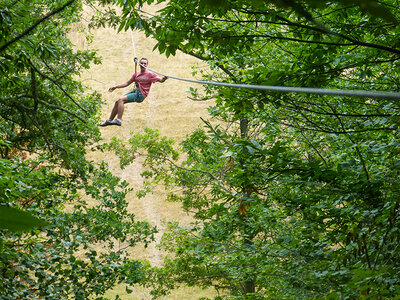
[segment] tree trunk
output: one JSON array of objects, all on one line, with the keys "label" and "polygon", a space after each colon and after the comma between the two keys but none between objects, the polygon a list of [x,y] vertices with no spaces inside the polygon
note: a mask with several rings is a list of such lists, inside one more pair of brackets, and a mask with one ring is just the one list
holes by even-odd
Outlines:
[{"label": "tree trunk", "polygon": [[240,133],[242,138],[246,138],[248,134],[248,124],[249,122],[247,118],[241,118],[240,121]]},{"label": "tree trunk", "polygon": [[[249,274],[247,278],[246,277],[244,283],[243,288],[243,292],[244,294],[248,294],[255,293],[255,276]],[[247,118],[241,118],[240,121],[240,130],[241,138],[247,138],[248,136],[248,126],[249,122]],[[243,226],[243,239],[244,245],[250,246],[253,245],[252,236],[247,232],[247,228],[245,220],[244,219]],[[250,187],[244,184],[242,187],[242,193],[247,195],[247,191],[250,190]],[[243,214],[243,218],[247,218],[247,216]],[[249,268],[251,270],[253,269],[250,265]]]}]

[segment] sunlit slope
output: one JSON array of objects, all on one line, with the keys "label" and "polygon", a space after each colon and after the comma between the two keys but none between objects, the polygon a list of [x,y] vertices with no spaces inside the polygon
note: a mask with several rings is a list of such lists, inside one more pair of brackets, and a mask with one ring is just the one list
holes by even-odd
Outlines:
[{"label": "sunlit slope", "polygon": [[[202,125],[200,117],[208,118],[207,111],[210,102],[198,102],[188,99],[188,91],[190,86],[201,88],[190,83],[169,79],[164,83],[156,83],[152,86],[149,96],[140,104],[126,104],[122,127],[112,126],[101,128],[102,136],[105,141],[109,141],[113,137],[129,139],[131,132],[142,133],[144,127],[158,129],[160,133],[179,142],[195,128]],[[131,32],[121,32],[108,28],[102,28],[94,30],[92,43],[88,43],[83,34],[79,32],[79,23],[71,34],[71,38],[78,49],[98,49],[98,55],[102,57],[102,64],[93,66],[81,76],[82,81],[92,89],[101,94],[105,102],[102,108],[102,121],[108,117],[115,101],[119,97],[133,88],[133,86],[116,90],[112,93],[108,92],[109,87],[124,82],[130,78],[134,71],[134,53]],[[107,161],[113,173],[127,181],[134,190],[128,196],[129,208],[136,216],[137,220],[146,220],[159,228],[160,232],[155,238],[159,241],[165,228],[165,223],[169,221],[177,221],[183,223],[190,223],[190,217],[181,210],[178,203],[165,202],[163,192],[160,187],[155,187],[155,193],[147,196],[143,199],[138,199],[135,192],[142,187],[143,181],[140,174],[143,170],[141,164],[144,158],[139,155],[134,163],[121,171],[117,157],[112,153],[94,152],[89,154],[89,158],[98,161]],[[164,74],[185,78],[192,78],[192,67],[205,68],[202,62],[190,56],[179,53],[174,57],[167,58],[152,50],[155,44],[154,40],[147,38],[141,32],[133,31],[135,49],[138,58],[144,57],[148,58],[150,68]],[[161,265],[163,253],[153,244],[146,248],[141,245],[132,250],[131,258],[148,260],[154,265]],[[118,295],[123,299],[151,299],[147,290],[139,287],[135,288],[133,294],[128,295],[122,285],[105,295],[111,299]],[[211,296],[210,291],[184,288],[173,293],[164,299],[195,299],[202,296]],[[88,17],[93,11],[88,7],[87,11]],[[81,24],[83,29],[86,24]],[[150,8],[150,12],[156,9]]]}]

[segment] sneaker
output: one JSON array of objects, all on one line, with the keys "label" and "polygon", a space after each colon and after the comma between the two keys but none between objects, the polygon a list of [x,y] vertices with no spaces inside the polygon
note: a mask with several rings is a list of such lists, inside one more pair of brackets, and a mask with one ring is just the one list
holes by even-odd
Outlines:
[{"label": "sneaker", "polygon": [[111,122],[113,121],[108,119],[103,123],[98,126],[104,127],[107,126],[114,124]]},{"label": "sneaker", "polygon": [[122,124],[121,120],[115,119],[116,120],[112,120],[110,123],[110,125],[114,125],[121,126],[121,122]]}]

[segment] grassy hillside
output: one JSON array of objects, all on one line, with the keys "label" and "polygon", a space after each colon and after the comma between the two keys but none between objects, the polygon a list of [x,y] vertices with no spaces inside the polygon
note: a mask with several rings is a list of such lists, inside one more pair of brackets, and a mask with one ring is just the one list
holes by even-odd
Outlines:
[{"label": "grassy hillside", "polygon": [[[128,139],[131,132],[141,133],[144,127],[157,128],[161,134],[179,141],[188,133],[201,124],[200,117],[207,117],[207,108],[211,103],[201,103],[189,100],[187,91],[192,84],[172,79],[168,79],[165,83],[156,83],[152,87],[149,95],[143,103],[125,105],[125,110],[122,127],[112,126],[101,128],[102,136],[106,142],[114,136]],[[108,87],[124,82],[131,77],[134,71],[134,65],[133,61],[134,53],[130,31],[118,33],[114,30],[109,28],[103,28],[93,31],[93,41],[89,44],[79,30],[79,26],[85,28],[85,24],[78,24],[70,36],[76,47],[80,49],[95,48],[102,59],[102,65],[94,66],[87,72],[82,75],[82,81],[90,87],[100,93],[106,102],[102,109],[102,121],[108,117],[115,101],[120,96],[129,91],[133,86],[116,90],[112,93],[108,92]],[[142,157],[137,157],[136,162],[124,170],[120,170],[118,158],[111,153],[94,153],[90,154],[89,158],[98,161],[104,160],[108,163],[113,173],[128,181],[134,190],[129,196],[130,209],[139,220],[146,220],[159,228],[160,232],[156,238],[160,239],[165,228],[164,224],[168,221],[177,221],[185,223],[190,221],[190,217],[180,209],[179,204],[163,201],[163,194],[161,190],[139,201],[134,192],[141,188],[143,182],[140,176],[142,169],[141,165]],[[141,32],[133,32],[136,52],[138,58],[145,57],[149,59],[149,67],[161,73],[186,78],[191,78],[192,66],[201,68],[205,66],[199,61],[189,56],[179,53],[174,57],[167,58],[152,50],[156,41],[146,38]],[[149,260],[153,265],[161,265],[163,254],[154,243],[147,248],[139,246],[131,254],[133,258]],[[135,289],[133,295],[127,295],[123,286],[107,293],[106,297],[113,298],[118,295],[123,299],[150,299],[148,291],[139,287]],[[202,296],[212,295],[212,291],[203,291],[196,289],[182,288],[164,299],[195,299]],[[88,8],[86,13],[91,14],[92,10]],[[151,13],[156,8],[148,8]]]}]

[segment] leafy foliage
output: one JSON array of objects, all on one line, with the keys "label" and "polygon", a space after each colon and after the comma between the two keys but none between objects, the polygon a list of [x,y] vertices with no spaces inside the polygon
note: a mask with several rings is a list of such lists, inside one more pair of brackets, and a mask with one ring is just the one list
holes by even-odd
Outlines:
[{"label": "leafy foliage", "polygon": [[[146,163],[149,169],[144,175],[156,182],[164,181],[167,187],[179,186],[179,192],[170,192],[168,199],[181,202],[184,209],[193,214],[195,221],[189,229],[173,223],[162,244],[171,254],[162,268],[155,268],[148,280],[156,295],[162,295],[179,284],[211,286],[229,291],[232,297],[254,299],[265,297],[290,299],[297,298],[367,299],[396,298],[400,294],[399,243],[399,170],[398,115],[400,107],[396,101],[387,100],[271,93],[206,86],[203,96],[196,94],[197,98],[214,99],[216,104],[209,112],[218,122],[205,121],[205,128],[194,132],[177,148],[171,150],[169,142],[150,131],[130,139],[128,146],[121,141],[114,144],[124,163],[130,163],[131,153],[143,148],[147,151]],[[214,73],[201,75],[206,79],[241,83],[399,91],[399,26],[391,16],[380,18],[389,10],[398,16],[399,8],[397,1],[358,1],[351,5],[344,1],[318,2],[274,1],[266,4],[256,1],[232,1],[211,5],[183,0],[166,3],[156,16],[149,17],[139,9],[143,1],[120,3],[123,9],[121,29],[132,27],[140,29],[157,40],[156,48],[168,56],[179,50],[208,62]],[[182,152],[181,159],[177,159],[176,152]]]},{"label": "leafy foliage", "polygon": [[75,51],[67,35],[74,23],[79,22],[82,9],[82,1],[5,1],[0,3],[0,217],[0,294],[2,299],[44,298],[49,299],[87,299],[94,296],[100,297],[117,283],[133,284],[143,277],[144,263],[130,259],[127,250],[139,242],[148,244],[156,230],[146,222],[136,222],[133,214],[127,211],[126,194],[131,191],[127,183],[112,175],[105,163],[97,164],[86,159],[86,150],[102,150],[97,145],[100,140],[100,134],[97,127],[98,113],[101,102],[100,95],[83,86],[79,79],[80,71],[101,61],[94,51]]},{"label": "leafy foliage", "polygon": [[0,228],[3,229],[7,229],[11,231],[25,231],[36,227],[45,225],[46,223],[26,212],[19,209],[14,208],[5,206],[0,206],[0,217],[1,215]]}]

